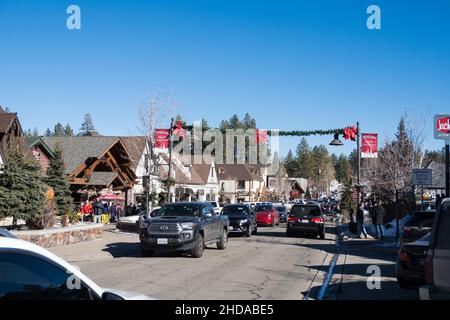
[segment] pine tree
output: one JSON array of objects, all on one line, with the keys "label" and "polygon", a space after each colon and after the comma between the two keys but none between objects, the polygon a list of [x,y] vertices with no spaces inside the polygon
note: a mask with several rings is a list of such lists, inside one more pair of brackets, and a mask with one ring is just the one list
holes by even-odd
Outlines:
[{"label": "pine tree", "polygon": [[51,160],[50,165],[47,172],[47,176],[45,180],[48,185],[54,189],[56,201],[57,206],[59,215],[67,214],[72,208],[73,201],[71,196],[71,192],[66,177],[66,173],[61,146],[57,145],[54,152],[54,159]]},{"label": "pine tree", "polygon": [[295,167],[296,165],[295,160],[293,156],[293,154],[291,150],[290,149],[285,159],[284,160],[284,165],[287,173],[289,177],[294,177],[295,175],[296,168]]},{"label": "pine tree", "polygon": [[81,126],[79,135],[81,136],[98,135],[98,132],[97,132],[93,122],[92,117],[90,113],[89,113],[84,116],[84,121]]},{"label": "pine tree", "polygon": [[308,179],[312,178],[313,172],[313,166],[311,150],[309,145],[306,139],[302,138],[296,150],[296,155],[295,159],[296,163],[296,169],[295,176]]},{"label": "pine tree", "polygon": [[47,137],[49,137],[53,136],[53,133],[52,132],[48,127],[44,135]]},{"label": "pine tree", "polygon": [[74,135],[74,131],[73,130],[69,124],[67,124],[64,129],[64,136],[68,136],[70,137]]},{"label": "pine tree", "polygon": [[0,218],[9,217],[13,217],[14,225],[16,225],[19,219],[30,221],[44,214],[45,200],[45,194],[46,188],[43,179],[41,167],[33,158],[27,157],[20,145],[17,145],[14,149],[9,151],[8,162],[4,166],[0,175]]},{"label": "pine tree", "polygon": [[64,128],[62,124],[58,122],[55,126],[54,128],[54,132],[53,135],[57,137],[65,136],[64,135]]}]

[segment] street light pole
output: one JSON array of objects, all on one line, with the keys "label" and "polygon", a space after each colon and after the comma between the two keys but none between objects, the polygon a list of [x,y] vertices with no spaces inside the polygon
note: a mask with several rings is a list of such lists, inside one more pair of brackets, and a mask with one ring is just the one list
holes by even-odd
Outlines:
[{"label": "street light pole", "polygon": [[169,203],[173,202],[172,201],[171,185],[172,167],[172,158],[173,140],[172,136],[173,132],[173,124],[174,120],[175,119],[171,118],[169,136],[169,160],[168,179],[168,198],[167,198]]},{"label": "street light pole", "polygon": [[358,207],[361,200],[360,184],[361,172],[361,159],[360,140],[360,125],[358,121],[357,124],[357,180],[358,200]]},{"label": "street light pole", "polygon": [[450,197],[450,145],[448,140],[445,147],[446,163],[445,173],[446,177],[446,197]]}]

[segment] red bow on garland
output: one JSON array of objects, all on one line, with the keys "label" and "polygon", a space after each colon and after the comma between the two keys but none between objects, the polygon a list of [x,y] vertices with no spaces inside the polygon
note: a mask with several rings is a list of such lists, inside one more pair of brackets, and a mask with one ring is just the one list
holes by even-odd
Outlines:
[{"label": "red bow on garland", "polygon": [[267,130],[260,131],[259,129],[256,129],[256,140],[257,144],[264,143],[264,142],[268,142],[268,135]]},{"label": "red bow on garland", "polygon": [[182,122],[181,121],[177,121],[177,122],[173,131],[173,134],[177,135],[184,138],[185,136],[185,132],[182,126]]},{"label": "red bow on garland", "polygon": [[351,127],[345,128],[343,129],[344,133],[344,139],[347,140],[351,139],[352,141],[356,141],[357,135],[357,130],[356,126]]}]

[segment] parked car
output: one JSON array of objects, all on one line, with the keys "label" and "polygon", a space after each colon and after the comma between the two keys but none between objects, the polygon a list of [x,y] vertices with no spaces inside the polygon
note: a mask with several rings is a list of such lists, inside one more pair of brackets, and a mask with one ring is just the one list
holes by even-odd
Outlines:
[{"label": "parked car", "polygon": [[402,232],[401,241],[402,243],[406,243],[413,242],[421,238],[425,235],[431,232],[432,227],[436,213],[436,211],[416,211],[412,216],[406,223],[402,228]]},{"label": "parked car", "polygon": [[227,247],[229,227],[229,220],[227,216],[216,214],[212,206],[209,202],[182,202],[178,203],[172,203],[164,205],[155,216],[147,219],[140,224],[139,232],[141,247],[141,252],[143,256],[152,256],[156,250],[167,251],[190,252],[193,257],[200,258],[203,254],[206,245],[216,244],[219,249],[223,250]]},{"label": "parked car", "polygon": [[431,237],[430,232],[428,234],[413,242],[409,243],[404,243],[401,247],[399,251],[396,268],[396,276],[398,284],[403,288],[417,288],[425,284],[425,260],[429,246],[429,241]]},{"label": "parked car", "polygon": [[450,278],[449,274],[450,268],[450,198],[442,200],[440,208],[436,215],[432,229],[429,249],[425,261],[425,277],[427,285],[420,288],[419,291],[421,300],[429,298],[434,299],[450,299]]},{"label": "parked car", "polygon": [[7,237],[0,237],[0,300],[146,300],[151,299],[141,294],[101,288],[76,268],[42,247],[36,245],[26,241]]},{"label": "parked car", "polygon": [[219,205],[218,202],[214,201],[213,201],[208,202],[212,205],[214,210],[216,214],[220,214],[222,209]]},{"label": "parked car", "polygon": [[280,222],[285,223],[283,222],[287,222],[287,210],[285,206],[281,205],[282,206],[276,206],[275,209],[279,212],[280,218]]},{"label": "parked car", "polygon": [[279,213],[272,204],[257,204],[254,211],[256,215],[256,220],[258,225],[265,226],[272,226],[279,225],[280,221],[280,217]]},{"label": "parked car", "polygon": [[286,232],[288,236],[293,236],[297,234],[312,234],[316,236],[320,236],[321,240],[325,238],[325,221],[324,216],[319,205],[314,204],[310,205],[309,204],[305,205],[294,205],[289,214]]},{"label": "parked car", "polygon": [[230,222],[229,229],[229,233],[235,233],[242,234],[248,237],[250,237],[257,234],[257,226],[256,217],[250,205],[246,204],[231,204],[224,207],[221,214],[227,216]]},{"label": "parked car", "polygon": [[0,237],[15,238],[17,237],[14,235],[6,229],[2,228],[0,228]]}]

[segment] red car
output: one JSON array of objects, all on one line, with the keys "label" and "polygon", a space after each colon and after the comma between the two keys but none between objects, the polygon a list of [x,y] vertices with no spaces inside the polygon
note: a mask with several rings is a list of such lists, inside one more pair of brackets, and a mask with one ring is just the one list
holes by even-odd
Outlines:
[{"label": "red car", "polygon": [[279,213],[272,204],[260,204],[255,207],[256,219],[258,225],[269,226],[279,225],[280,223],[280,217]]}]

